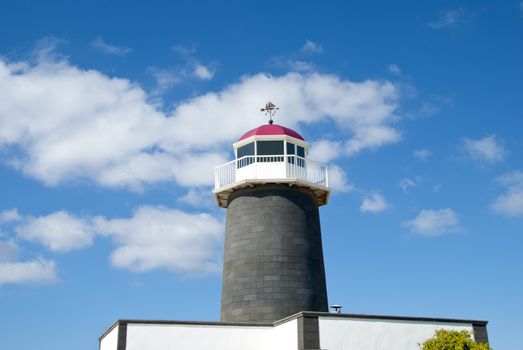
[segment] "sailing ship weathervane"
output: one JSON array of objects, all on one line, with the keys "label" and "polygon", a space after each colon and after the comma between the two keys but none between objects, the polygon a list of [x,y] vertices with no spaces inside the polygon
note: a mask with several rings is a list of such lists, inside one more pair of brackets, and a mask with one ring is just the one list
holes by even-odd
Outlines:
[{"label": "sailing ship weathervane", "polygon": [[261,111],[266,113],[265,114],[265,115],[269,115],[269,124],[273,124],[273,119],[272,119],[277,110],[279,110],[279,108],[270,101],[268,101],[265,106],[265,108],[261,108]]}]

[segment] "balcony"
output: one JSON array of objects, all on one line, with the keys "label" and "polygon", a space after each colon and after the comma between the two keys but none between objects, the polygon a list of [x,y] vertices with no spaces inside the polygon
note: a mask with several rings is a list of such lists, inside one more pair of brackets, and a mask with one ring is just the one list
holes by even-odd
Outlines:
[{"label": "balcony", "polygon": [[227,163],[221,165],[215,168],[215,187],[214,191],[217,203],[223,207],[227,207],[227,200],[229,196],[234,190],[238,188],[263,184],[285,184],[308,188],[312,190],[318,201],[318,205],[326,204],[330,190],[328,187],[328,171],[326,166],[320,163],[295,155],[259,155],[257,156],[245,156]]}]

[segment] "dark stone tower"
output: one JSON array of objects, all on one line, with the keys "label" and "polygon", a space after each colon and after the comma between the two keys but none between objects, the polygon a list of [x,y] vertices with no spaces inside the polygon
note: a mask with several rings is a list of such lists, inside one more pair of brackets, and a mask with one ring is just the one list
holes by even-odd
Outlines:
[{"label": "dark stone tower", "polygon": [[218,204],[227,208],[227,215],[221,309],[221,320],[237,322],[271,322],[301,311],[328,311],[327,297],[318,206],[327,203],[329,192],[326,167],[307,159],[308,145],[298,133],[278,125],[269,124],[249,131],[234,145],[236,160],[216,168],[215,196]]}]

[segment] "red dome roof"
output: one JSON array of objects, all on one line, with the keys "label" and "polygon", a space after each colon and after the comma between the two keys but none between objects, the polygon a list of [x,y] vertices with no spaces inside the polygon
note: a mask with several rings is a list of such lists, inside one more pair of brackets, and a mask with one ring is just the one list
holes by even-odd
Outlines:
[{"label": "red dome roof", "polygon": [[261,126],[260,126],[249,131],[240,137],[238,141],[240,141],[254,135],[287,135],[304,141],[304,138],[300,134],[293,130],[276,124],[266,124]]}]

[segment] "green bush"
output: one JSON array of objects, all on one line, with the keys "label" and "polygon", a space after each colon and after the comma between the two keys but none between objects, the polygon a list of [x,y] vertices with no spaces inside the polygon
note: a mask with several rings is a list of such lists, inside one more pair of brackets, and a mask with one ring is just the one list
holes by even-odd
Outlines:
[{"label": "green bush", "polygon": [[492,350],[487,344],[475,342],[472,338],[470,332],[464,330],[460,331],[446,330],[441,329],[436,331],[435,334],[432,338],[426,340],[423,344],[419,344],[422,350]]}]

